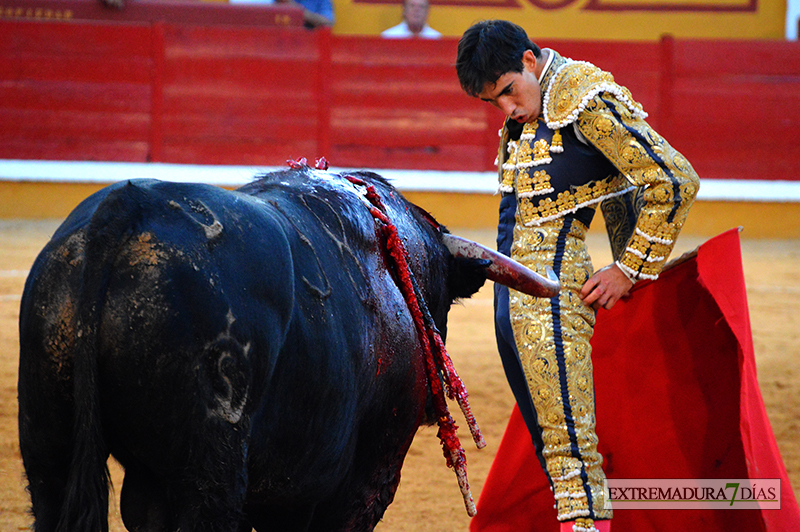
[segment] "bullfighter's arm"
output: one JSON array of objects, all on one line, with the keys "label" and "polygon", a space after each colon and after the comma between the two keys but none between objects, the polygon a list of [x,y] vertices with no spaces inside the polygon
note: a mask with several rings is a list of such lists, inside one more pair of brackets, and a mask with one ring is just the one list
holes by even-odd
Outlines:
[{"label": "bullfighter's arm", "polygon": [[611,93],[600,93],[590,100],[576,121],[578,128],[587,140],[601,151],[632,184],[643,188],[640,192],[643,202],[633,230],[616,264],[632,281],[657,278],[674,246],[676,240],[699,188],[699,178],[687,159],[673,148],[637,113]]}]

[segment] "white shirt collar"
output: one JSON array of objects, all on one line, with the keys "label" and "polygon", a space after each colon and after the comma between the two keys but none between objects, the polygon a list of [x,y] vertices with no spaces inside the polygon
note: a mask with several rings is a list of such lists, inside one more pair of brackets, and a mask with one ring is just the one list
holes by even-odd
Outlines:
[{"label": "white shirt collar", "polygon": [[541,85],[543,79],[553,61],[555,55],[553,51],[549,49],[545,49],[548,51],[548,55],[547,59],[538,79],[539,84]]}]

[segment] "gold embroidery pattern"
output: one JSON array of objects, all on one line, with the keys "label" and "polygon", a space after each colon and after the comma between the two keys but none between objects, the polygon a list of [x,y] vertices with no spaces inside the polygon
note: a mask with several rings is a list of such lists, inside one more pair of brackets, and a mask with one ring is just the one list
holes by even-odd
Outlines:
[{"label": "gold embroidery pattern", "polygon": [[[536,133],[539,125],[538,121],[524,125],[519,141],[507,141],[508,156],[502,167],[502,174],[500,190],[504,192],[511,192],[515,190],[520,197],[529,197],[546,194],[553,192],[550,175],[544,170],[531,170],[533,166],[538,166],[552,162],[550,155],[550,146],[545,139],[536,140]],[[504,128],[503,133],[508,133]]]},{"label": "gold embroidery pattern", "polygon": [[551,184],[551,176],[544,170],[538,170],[533,172],[524,172],[519,174],[517,178],[516,190],[519,198],[529,198],[536,195],[548,194],[553,191]]},{"label": "gold embroidery pattern", "polygon": [[[601,151],[626,177],[634,185],[647,187],[643,193],[644,205],[638,220],[635,231],[618,263],[633,278],[655,279],[660,272],[684,223],[699,186],[699,178],[686,159],[674,149],[643,120],[639,118],[624,105],[616,106],[621,122],[612,113],[605,102],[596,97],[585,108],[577,123],[581,133]],[[628,129],[632,130],[650,146],[650,154]],[[675,199],[675,188],[679,191],[679,199]],[[669,174],[663,170],[662,164],[669,169]]]},{"label": "gold embroidery pattern", "polygon": [[563,142],[561,134],[559,129],[555,129],[552,139],[552,144],[550,148],[550,152],[555,153],[563,153]]},{"label": "gold embroidery pattern", "polygon": [[[595,318],[594,312],[579,299],[578,292],[592,273],[592,264],[585,246],[586,227],[574,220],[567,240],[560,278],[562,289],[559,298],[564,363],[567,377],[567,396],[572,413],[580,458],[573,457],[566,420],[554,334],[553,314],[550,300],[531,297],[512,290],[510,296],[510,314],[516,342],[542,432],[547,472],[553,482],[559,521],[588,517],[606,519],[611,517],[612,511],[604,509],[602,457],[597,451],[590,338],[592,334]],[[526,227],[517,220],[514,232],[513,257],[535,271],[544,272],[546,266],[552,267],[556,251],[556,240],[565,220],[561,218],[538,227]],[[594,515],[590,515],[588,504],[589,494],[593,502]],[[588,484],[584,487],[582,473],[588,476]]]},{"label": "gold embroidery pattern", "polygon": [[[549,155],[550,147],[545,139],[534,141],[532,150],[530,142],[534,140],[539,121],[525,125],[519,141],[507,141],[508,156],[501,168],[502,176],[500,191],[509,192],[516,190],[518,198],[518,211],[526,225],[533,226],[575,212],[581,208],[590,206],[610,197],[627,192],[633,188],[623,176],[612,176],[606,179],[579,186],[571,190],[559,193],[557,199],[534,197],[552,193],[551,177],[545,170],[533,170],[532,167],[553,162]],[[504,141],[507,137],[507,131],[503,130]],[[558,138],[561,145],[561,136],[559,132]]]},{"label": "gold embroidery pattern", "polygon": [[[544,162],[544,158],[541,153],[541,148],[537,143],[533,145],[531,144],[535,139],[538,128],[539,122],[536,121],[531,123],[526,123],[523,128],[520,138],[516,156],[516,169],[527,168],[551,162],[551,158]],[[530,158],[533,154],[534,158]]]},{"label": "gold embroidery pattern", "polygon": [[529,142],[521,139],[519,145],[517,152],[517,166],[530,165],[533,163],[531,156],[533,152],[532,148]]},{"label": "gold embroidery pattern", "polygon": [[[514,191],[514,183],[516,171],[517,149],[517,142],[508,140],[508,136],[506,131],[503,140],[508,142],[508,148],[509,156],[501,166],[501,171],[502,179],[499,191],[509,193]],[[506,142],[501,142],[501,151],[505,143]]]},{"label": "gold embroidery pattern", "polygon": [[546,88],[543,100],[543,114],[548,127],[555,129],[563,127],[575,121],[583,111],[586,106],[600,93],[612,94],[627,108],[630,113],[639,118],[644,119],[647,115],[643,110],[641,105],[633,99],[628,89],[615,83],[613,75],[598,68],[590,63],[565,60],[555,71]]},{"label": "gold embroidery pattern", "polygon": [[552,162],[552,158],[550,156],[550,147],[546,139],[539,139],[534,143],[533,147],[534,155],[534,159],[533,164],[536,166]]},{"label": "gold embroidery pattern", "polygon": [[[544,198],[536,202],[531,198],[520,195],[518,202],[518,211],[521,216],[523,223],[529,226],[535,226],[577,211],[581,208],[593,205],[611,196],[624,193],[632,188],[630,184],[624,177],[618,175],[576,187],[571,191],[566,191],[559,193],[557,199]],[[518,182],[523,180],[519,176]]]},{"label": "gold embroidery pattern", "polygon": [[538,120],[534,122],[529,122],[524,124],[522,133],[520,138],[522,139],[529,140],[534,139],[538,130],[539,123]]}]

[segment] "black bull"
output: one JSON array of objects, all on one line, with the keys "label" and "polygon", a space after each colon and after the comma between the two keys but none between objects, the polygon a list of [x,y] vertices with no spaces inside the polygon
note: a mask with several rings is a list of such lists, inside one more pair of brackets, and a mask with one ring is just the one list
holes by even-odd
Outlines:
[{"label": "black bull", "polygon": [[[232,192],[209,186],[140,180],[110,186],[87,199],[66,219],[34,263],[25,287],[20,314],[19,422],[20,446],[30,490],[36,532],[107,530],[108,488],[107,458],[111,453],[126,469],[121,495],[121,514],[127,529],[146,531],[217,531],[372,530],[394,497],[404,457],[430,406],[430,383],[408,303],[401,294],[362,189],[341,176],[304,168],[277,172]],[[454,257],[442,243],[445,230],[376,175],[353,174],[376,189],[407,250],[409,268],[434,324],[444,334],[447,314],[454,299],[471,296],[485,280],[485,263]]]}]

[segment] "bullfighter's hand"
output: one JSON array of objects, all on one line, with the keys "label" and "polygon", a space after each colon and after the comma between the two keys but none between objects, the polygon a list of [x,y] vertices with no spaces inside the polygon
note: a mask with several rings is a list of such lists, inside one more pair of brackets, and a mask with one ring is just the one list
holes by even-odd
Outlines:
[{"label": "bullfighter's hand", "polygon": [[618,300],[627,295],[633,286],[633,282],[628,278],[616,264],[612,264],[595,272],[584,285],[580,293],[580,297],[587,306],[592,306],[596,311],[600,308],[611,309]]}]

